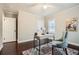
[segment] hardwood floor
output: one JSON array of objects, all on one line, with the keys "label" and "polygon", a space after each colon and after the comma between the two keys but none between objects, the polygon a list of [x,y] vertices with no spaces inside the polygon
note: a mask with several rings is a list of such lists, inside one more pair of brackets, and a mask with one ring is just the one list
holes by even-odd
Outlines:
[{"label": "hardwood floor", "polygon": [[78,50],[79,50],[79,46],[74,46],[76,45],[69,44],[68,46],[71,48]]},{"label": "hardwood floor", "polygon": [[1,55],[16,55],[17,54],[16,49],[16,42],[10,42],[8,43],[4,43],[3,46],[4,46],[1,52]]},{"label": "hardwood floor", "polygon": [[[22,55],[22,51],[29,49],[33,47],[33,41],[28,41],[30,42],[19,43],[21,44],[16,44],[16,42],[10,42],[2,44],[4,45],[4,46],[1,52],[1,55]],[[41,41],[42,43],[40,44],[45,44],[47,41],[47,39],[45,39]],[[50,41],[51,41],[51,40],[50,39]]]},{"label": "hardwood floor", "polygon": [[[33,41],[28,41],[30,42],[19,43],[21,44],[16,44],[16,42],[14,42],[4,43],[4,46],[1,52],[1,55],[22,55],[22,51],[29,49],[33,47]],[[73,46],[69,44],[69,47],[72,48],[77,49],[78,51],[79,47]],[[40,44],[45,44],[47,41],[47,39],[42,40],[42,43]],[[51,40],[50,39],[50,41],[51,41]],[[79,55],[79,54],[78,53],[78,55]]]},{"label": "hardwood floor", "polygon": [[67,46],[76,50],[78,50],[78,56],[79,54],[79,46],[75,46],[75,45],[70,44]]}]

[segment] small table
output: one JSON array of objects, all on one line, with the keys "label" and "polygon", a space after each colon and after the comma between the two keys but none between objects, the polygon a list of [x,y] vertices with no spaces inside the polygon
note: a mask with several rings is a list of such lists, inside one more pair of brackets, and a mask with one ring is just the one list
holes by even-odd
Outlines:
[{"label": "small table", "polygon": [[35,47],[35,40],[39,40],[39,49],[37,49],[39,52],[39,56],[40,54],[40,49],[41,49],[40,45],[41,47],[40,40],[47,38],[50,39],[51,37],[52,39],[54,35],[52,34],[46,34],[44,35],[35,35],[34,38],[34,49]]}]

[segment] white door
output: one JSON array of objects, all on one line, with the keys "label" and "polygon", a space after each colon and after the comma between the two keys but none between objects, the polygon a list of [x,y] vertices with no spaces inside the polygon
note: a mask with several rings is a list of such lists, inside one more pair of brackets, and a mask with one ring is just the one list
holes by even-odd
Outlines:
[{"label": "white door", "polygon": [[3,42],[9,42],[16,41],[16,18],[11,18],[5,17],[3,21]]}]

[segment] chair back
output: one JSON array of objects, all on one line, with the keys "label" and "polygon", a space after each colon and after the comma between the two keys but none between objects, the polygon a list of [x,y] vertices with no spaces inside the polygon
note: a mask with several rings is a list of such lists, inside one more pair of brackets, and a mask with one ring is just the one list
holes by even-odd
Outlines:
[{"label": "chair back", "polygon": [[63,36],[63,47],[67,47],[68,45],[68,31],[64,31]]},{"label": "chair back", "polygon": [[63,41],[67,39],[68,35],[68,32],[66,31],[64,31],[63,36]]},{"label": "chair back", "polygon": [[59,40],[62,39],[62,32],[55,32],[54,34],[55,40]]}]

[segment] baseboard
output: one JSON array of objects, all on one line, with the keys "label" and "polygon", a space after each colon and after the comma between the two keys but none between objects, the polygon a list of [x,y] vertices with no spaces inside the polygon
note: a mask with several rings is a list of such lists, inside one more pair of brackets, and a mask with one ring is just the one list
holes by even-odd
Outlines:
[{"label": "baseboard", "polygon": [[[79,44],[73,43],[69,43],[69,46],[67,47],[72,48],[78,50],[79,50]],[[30,39],[26,40],[18,41],[18,43],[30,42],[34,40],[33,39]]]},{"label": "baseboard", "polygon": [[24,40],[18,41],[18,43],[22,43],[26,42],[33,41],[33,39],[27,39],[29,40]]},{"label": "baseboard", "polygon": [[69,42],[69,44],[77,46],[79,46],[79,44],[71,42]]},{"label": "baseboard", "polygon": [[79,52],[79,44],[71,43],[69,43],[68,47],[74,49],[78,50]]}]

